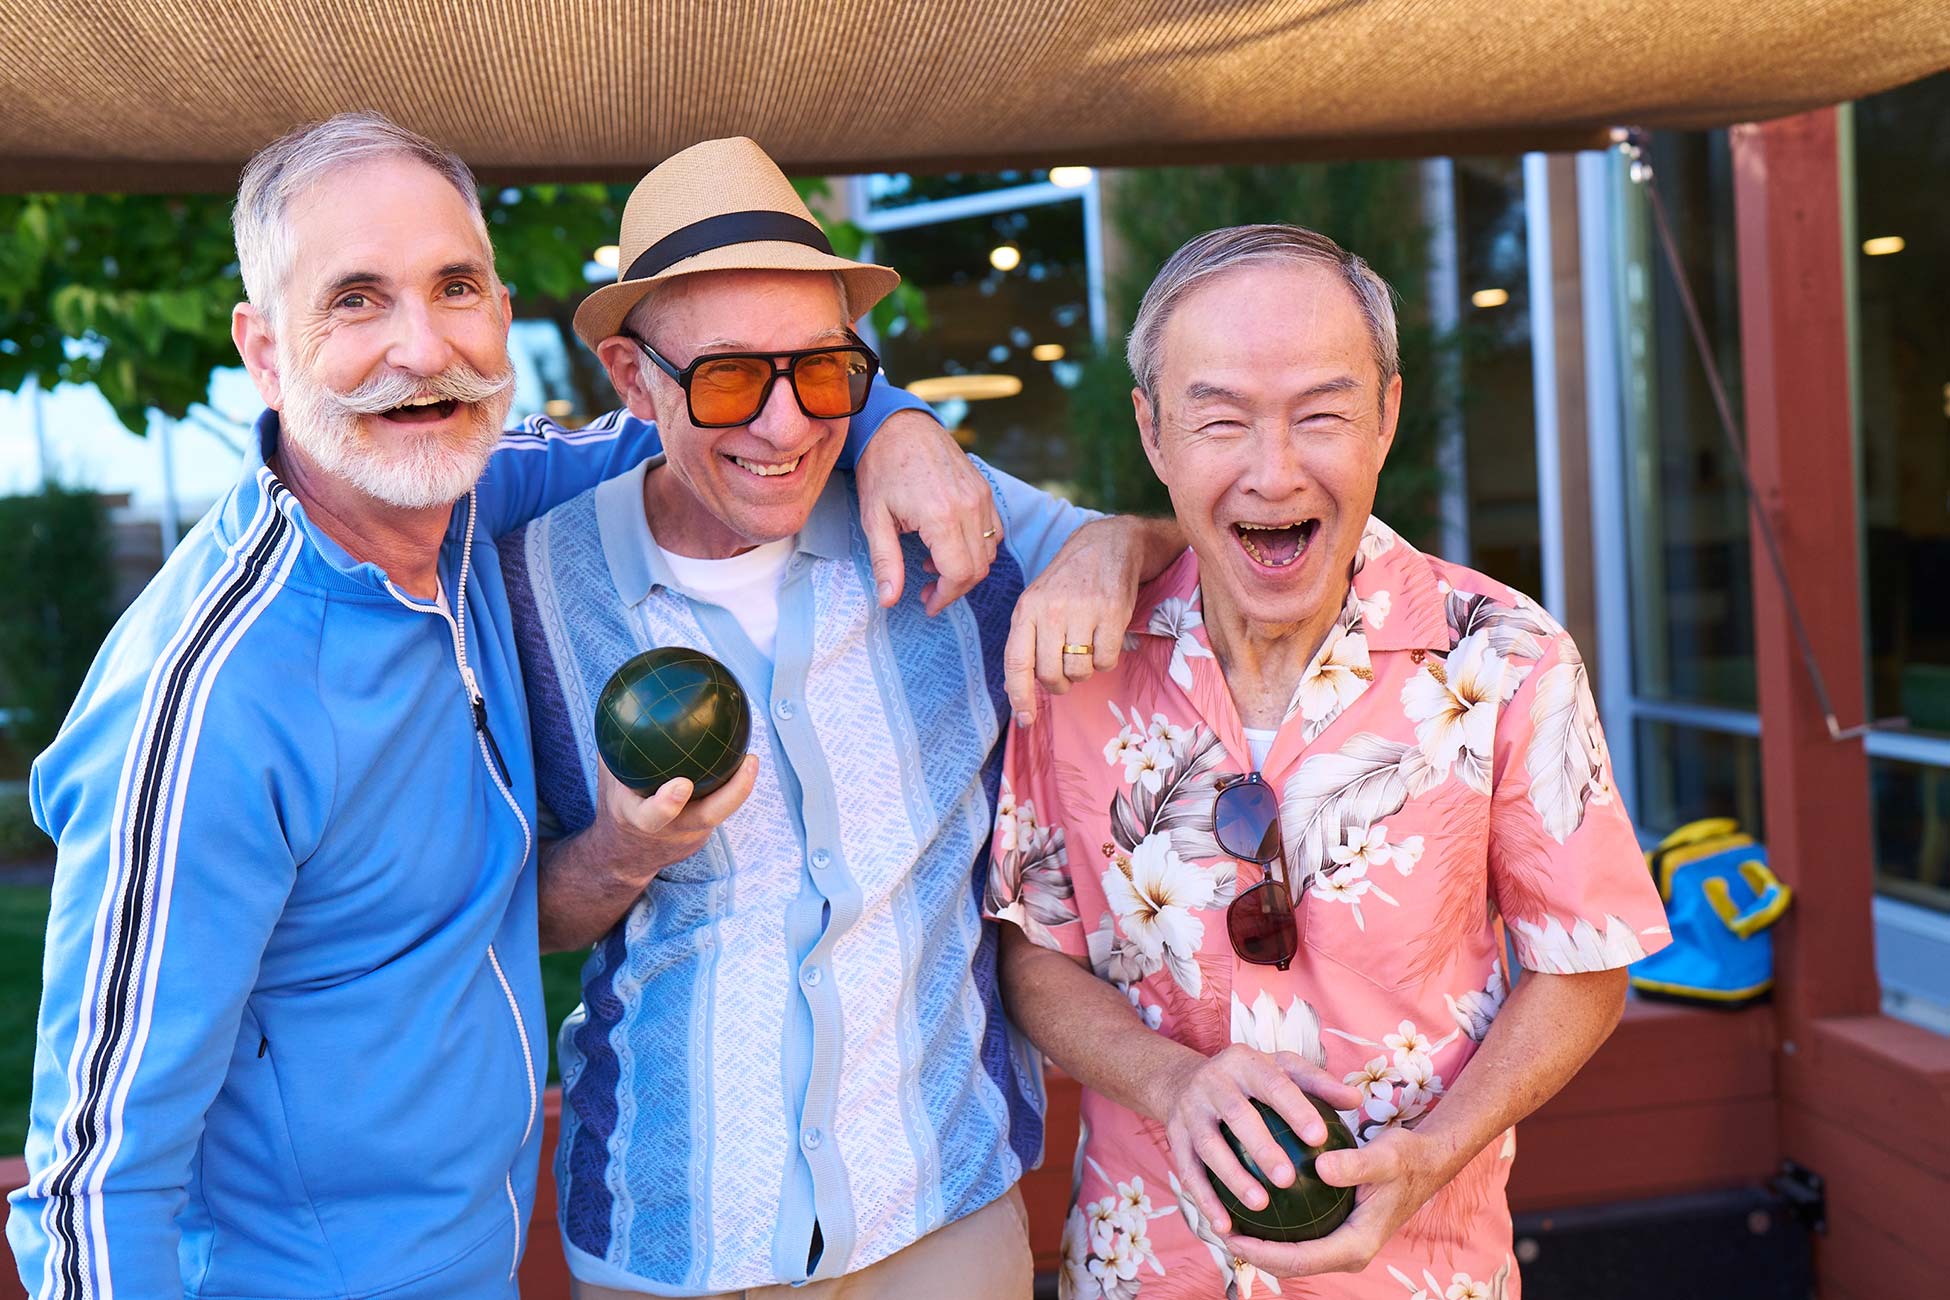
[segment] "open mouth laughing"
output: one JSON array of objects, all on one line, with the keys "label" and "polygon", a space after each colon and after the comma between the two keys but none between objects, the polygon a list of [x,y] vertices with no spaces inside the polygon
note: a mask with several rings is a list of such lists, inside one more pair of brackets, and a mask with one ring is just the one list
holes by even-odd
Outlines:
[{"label": "open mouth laughing", "polygon": [[1283,569],[1294,565],[1306,552],[1321,526],[1318,518],[1268,522],[1236,522],[1230,527],[1241,547],[1254,564],[1268,569]]},{"label": "open mouth laughing", "polygon": [[441,422],[451,417],[461,404],[454,399],[417,398],[400,405],[377,413],[379,417],[395,423],[408,424],[429,424]]}]

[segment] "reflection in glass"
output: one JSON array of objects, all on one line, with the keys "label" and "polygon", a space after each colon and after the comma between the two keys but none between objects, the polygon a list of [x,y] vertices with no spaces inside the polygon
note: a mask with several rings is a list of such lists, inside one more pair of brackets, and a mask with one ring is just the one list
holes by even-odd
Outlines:
[{"label": "reflection in glass", "polygon": [[[875,237],[874,260],[893,267],[925,293],[928,323],[885,333],[876,345],[890,375],[903,384],[924,378],[1001,375],[1021,381],[1020,391],[1006,397],[986,397],[1002,385],[973,386],[936,410],[971,450],[1029,483],[1066,483],[1073,474],[1067,435],[1071,422],[1063,356],[1089,349],[1088,285],[1081,202],[1061,202],[881,233]],[[991,266],[990,251],[1004,244],[1020,249],[1020,263],[1006,273]]]},{"label": "reflection in glass", "polygon": [[[1914,728],[1950,734],[1950,601],[1944,593],[1944,575],[1950,571],[1950,219],[1950,72],[1854,105],[1856,247],[1850,248],[1856,292],[1857,377],[1871,690],[1874,717],[1906,716]],[[1891,248],[1899,238],[1900,250],[1872,255],[1868,248]]]},{"label": "reflection in glass", "polygon": [[1881,759],[1871,761],[1870,770],[1875,813],[1873,820],[1878,891],[1883,894],[1950,912],[1950,768]]},{"label": "reflection in glass", "polygon": [[[1743,709],[1755,707],[1748,507],[1669,271],[1659,253],[1645,195],[1626,183],[1621,195],[1621,340],[1625,348],[1626,495],[1635,691],[1642,697]],[[1672,220],[1686,275],[1698,302],[1739,420],[1740,388],[1736,255],[1730,162],[1725,133],[1655,135],[1649,154]]]},{"label": "reflection in glass", "polygon": [[915,175],[904,173],[881,173],[865,177],[868,204],[876,211],[894,210],[926,202],[992,192],[1024,185],[1040,184],[1049,179],[1047,171],[1042,169],[991,172],[951,173],[939,175]]},{"label": "reflection in glass", "polygon": [[1636,751],[1638,759],[1638,807],[1635,820],[1641,834],[1655,840],[1692,820],[1708,817],[1733,817],[1758,839],[1764,835],[1759,747],[1758,738],[1640,719],[1636,724]]},{"label": "reflection in glass", "polygon": [[1542,597],[1542,580],[1525,197],[1521,158],[1513,157],[1457,158],[1454,163],[1457,260],[1462,300],[1463,415],[1466,438],[1470,565],[1528,594]]}]

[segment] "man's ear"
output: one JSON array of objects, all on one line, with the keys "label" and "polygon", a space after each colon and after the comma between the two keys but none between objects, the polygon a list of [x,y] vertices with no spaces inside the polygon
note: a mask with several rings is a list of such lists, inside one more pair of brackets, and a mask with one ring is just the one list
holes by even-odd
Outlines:
[{"label": "man's ear", "polygon": [[232,337],[241,359],[267,408],[282,410],[282,384],[276,340],[267,317],[260,309],[248,302],[234,305],[232,320]]},{"label": "man's ear", "polygon": [[1404,383],[1401,374],[1396,374],[1383,394],[1377,463],[1377,472],[1384,464],[1391,450],[1398,427]]},{"label": "man's ear", "polygon": [[1161,432],[1158,414],[1151,401],[1141,388],[1134,388],[1131,393],[1135,419],[1142,447],[1154,473],[1161,482],[1169,486],[1162,462],[1160,440]]},{"label": "man's ear", "polygon": [[655,395],[645,375],[646,366],[640,349],[633,339],[616,334],[596,344],[596,351],[614,388],[633,415],[653,422],[657,420]]}]

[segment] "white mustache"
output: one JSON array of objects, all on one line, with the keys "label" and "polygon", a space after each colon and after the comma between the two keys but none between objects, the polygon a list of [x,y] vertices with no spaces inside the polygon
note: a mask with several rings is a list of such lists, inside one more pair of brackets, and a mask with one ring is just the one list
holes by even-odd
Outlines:
[{"label": "white mustache", "polygon": [[506,393],[513,385],[515,377],[512,367],[497,376],[487,376],[465,363],[458,363],[434,375],[423,376],[397,371],[388,371],[368,379],[347,394],[328,391],[329,400],[346,412],[354,414],[378,414],[417,400],[452,401],[471,404],[485,402]]}]

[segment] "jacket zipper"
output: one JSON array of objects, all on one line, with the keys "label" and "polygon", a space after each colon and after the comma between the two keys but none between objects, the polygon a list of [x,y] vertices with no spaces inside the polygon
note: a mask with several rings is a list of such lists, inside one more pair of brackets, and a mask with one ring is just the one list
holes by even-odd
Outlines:
[{"label": "jacket zipper", "polygon": [[[521,826],[524,836],[523,863],[533,848],[532,829],[512,792],[510,774],[490,728],[484,698],[466,656],[465,625],[467,586],[477,514],[477,492],[469,490],[467,522],[457,584],[452,603],[452,613],[440,610],[452,630],[456,665],[467,695],[475,726],[477,746],[500,795]],[[532,1049],[516,998],[490,942],[487,957],[507,1001],[524,1056],[524,1068],[530,1096],[528,1114],[522,1140],[524,1146],[532,1134],[539,1102]],[[519,1206],[510,1171],[503,1177],[513,1223],[514,1245],[508,1277],[513,1281],[518,1271],[522,1245],[522,1226]],[[389,581],[387,585],[404,604],[408,599]]]}]

